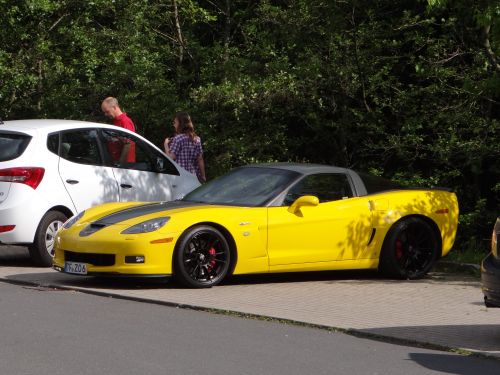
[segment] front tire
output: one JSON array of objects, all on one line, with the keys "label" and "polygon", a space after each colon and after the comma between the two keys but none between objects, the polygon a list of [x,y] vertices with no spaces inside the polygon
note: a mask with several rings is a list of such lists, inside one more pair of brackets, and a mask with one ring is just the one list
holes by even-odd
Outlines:
[{"label": "front tire", "polygon": [[387,276],[402,279],[419,279],[426,275],[430,270],[438,259],[440,252],[440,243],[431,225],[423,220],[415,217],[403,219],[396,223],[389,231],[385,239],[381,253],[380,259],[379,270]]},{"label": "front tire", "polygon": [[197,225],[186,231],[180,238],[174,254],[173,264],[174,268],[174,279],[184,286],[191,288],[203,288],[215,286],[221,282],[227,274],[229,270],[231,259],[231,254],[229,245],[226,239],[222,233],[213,227],[205,225]]},{"label": "front tire", "polygon": [[66,215],[58,211],[49,211],[41,220],[35,234],[34,243],[29,248],[30,257],[37,266],[45,267],[49,267],[52,265],[52,261],[54,254],[55,237],[57,232],[67,219]]}]

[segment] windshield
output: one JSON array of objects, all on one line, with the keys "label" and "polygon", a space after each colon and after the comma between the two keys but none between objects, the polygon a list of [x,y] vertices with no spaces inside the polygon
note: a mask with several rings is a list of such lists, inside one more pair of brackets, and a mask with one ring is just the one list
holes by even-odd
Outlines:
[{"label": "windshield", "polygon": [[224,175],[201,186],[185,196],[182,201],[197,202],[211,204],[233,205],[238,206],[263,206],[274,198],[288,187],[301,174],[293,171],[273,168],[253,167],[243,167],[230,171],[228,174]]}]

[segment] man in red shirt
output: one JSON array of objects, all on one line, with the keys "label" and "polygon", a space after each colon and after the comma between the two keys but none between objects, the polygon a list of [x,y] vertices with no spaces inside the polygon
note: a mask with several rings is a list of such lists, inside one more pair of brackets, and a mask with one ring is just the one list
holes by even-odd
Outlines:
[{"label": "man in red shirt", "polygon": [[[105,115],[112,120],[113,124],[129,130],[135,133],[135,125],[128,115],[122,111],[116,98],[112,97],[106,97],[101,104],[101,109]],[[123,142],[118,141],[108,144],[108,148],[114,161],[125,162],[135,162],[135,142],[128,140],[123,140]]]},{"label": "man in red shirt", "polygon": [[112,119],[114,125],[119,126],[132,131],[135,132],[135,127],[133,122],[127,114],[123,112],[120,107],[116,98],[112,97],[108,97],[104,99],[101,105],[101,108],[103,112],[108,118]]}]

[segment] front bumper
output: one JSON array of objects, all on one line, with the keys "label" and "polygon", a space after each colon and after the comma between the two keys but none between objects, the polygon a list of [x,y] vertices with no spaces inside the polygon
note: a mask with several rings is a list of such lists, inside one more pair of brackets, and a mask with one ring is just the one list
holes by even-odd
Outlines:
[{"label": "front bumper", "polygon": [[488,307],[500,307],[500,259],[496,258],[491,253],[482,261],[481,268],[481,275],[482,289],[484,296],[485,305]]},{"label": "front bumper", "polygon": [[[84,239],[72,238],[61,239],[58,235],[56,242],[56,250],[52,268],[63,273],[66,261],[85,263],[88,276],[101,276],[105,275],[114,276],[167,276],[172,274],[172,258],[175,246],[175,242],[151,244],[151,236],[134,236],[128,236],[122,240],[110,238],[106,241],[102,239],[94,241],[88,238]],[[127,262],[126,257],[144,256],[144,263],[133,263]]]},{"label": "front bumper", "polygon": [[[152,274],[134,273],[127,274],[126,271],[118,272],[109,272],[111,271],[101,272],[89,271],[86,275],[82,275],[71,273],[66,273],[73,276],[88,276],[108,278],[168,278],[172,276],[172,274],[166,274],[156,273]],[[64,268],[56,265],[51,266],[53,269],[62,273],[65,273]]]}]

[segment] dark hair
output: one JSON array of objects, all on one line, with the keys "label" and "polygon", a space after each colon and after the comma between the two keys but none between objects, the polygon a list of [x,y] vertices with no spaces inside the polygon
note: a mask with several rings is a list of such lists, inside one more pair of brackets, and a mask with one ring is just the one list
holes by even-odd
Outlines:
[{"label": "dark hair", "polygon": [[174,117],[174,119],[178,119],[179,125],[178,133],[182,134],[186,134],[190,137],[191,141],[194,141],[197,136],[195,132],[193,123],[189,114],[185,112],[177,112]]}]

